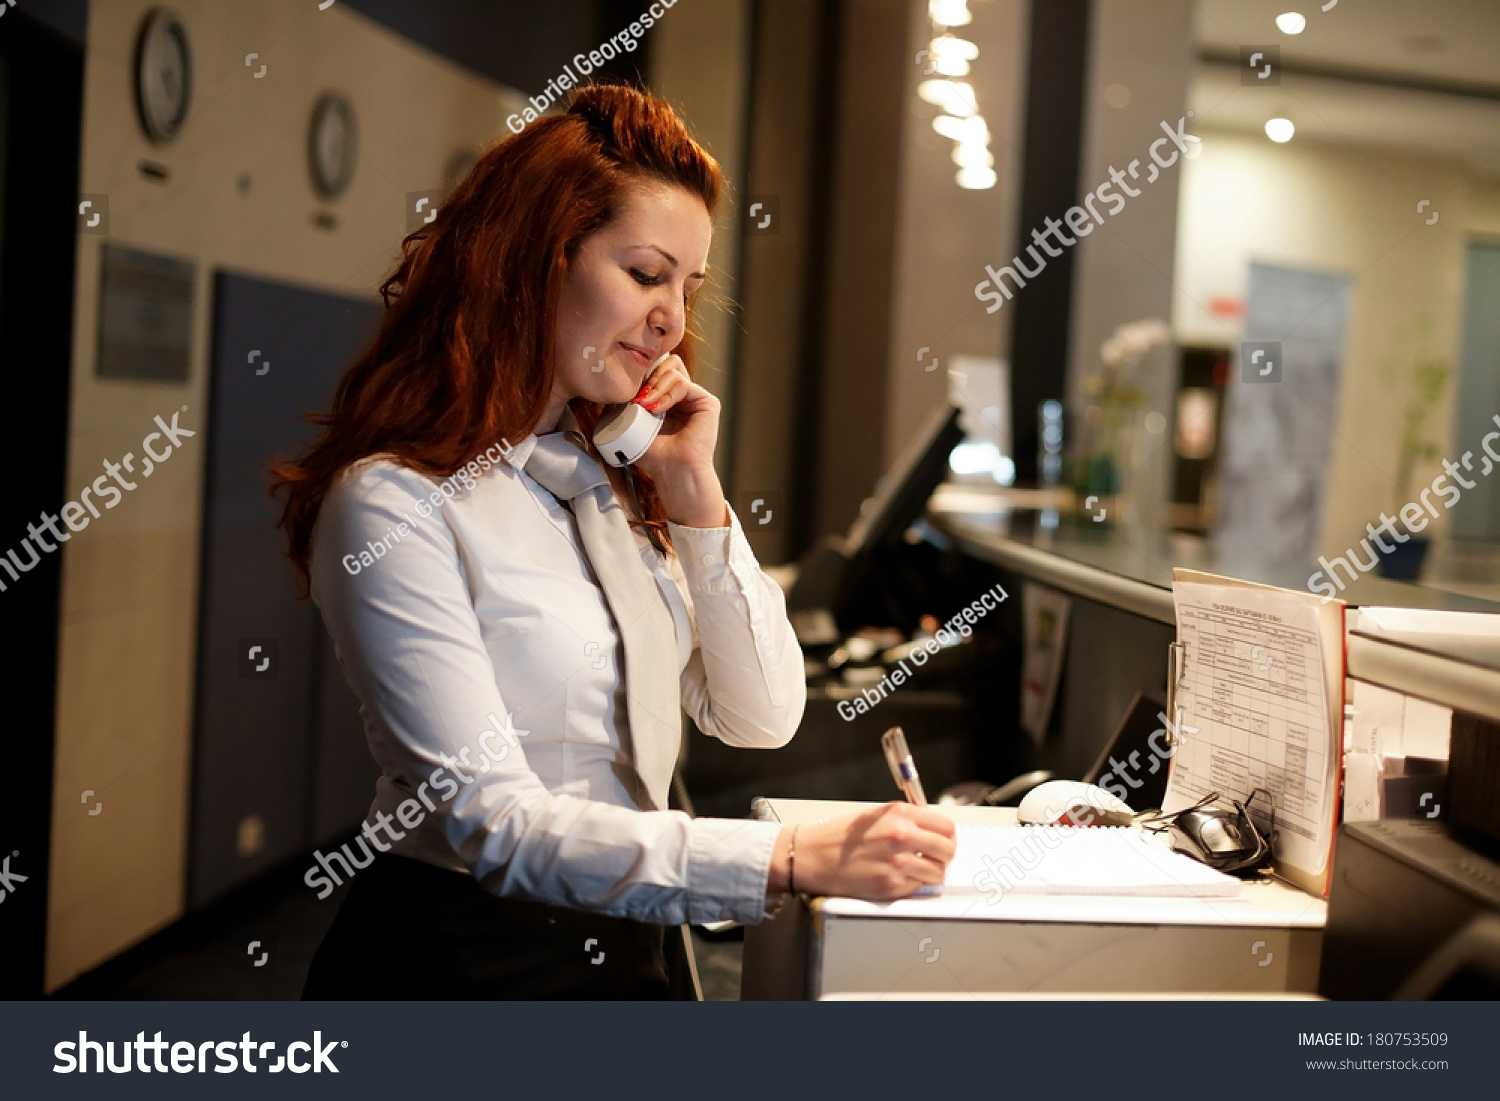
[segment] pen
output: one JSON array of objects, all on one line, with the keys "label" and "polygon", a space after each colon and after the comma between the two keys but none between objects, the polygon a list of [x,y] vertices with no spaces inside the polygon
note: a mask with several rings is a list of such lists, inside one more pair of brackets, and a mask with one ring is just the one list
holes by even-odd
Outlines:
[{"label": "pen", "polygon": [[1186,647],[1182,642],[1174,641],[1169,644],[1169,663],[1167,693],[1167,709],[1176,725],[1176,729],[1167,732],[1167,743],[1170,747],[1177,742],[1175,730],[1181,730],[1182,714],[1183,708],[1178,705],[1178,693],[1180,689],[1180,682],[1185,675]]},{"label": "pen", "polygon": [[887,730],[882,736],[881,742],[894,779],[898,787],[912,804],[924,807],[928,802],[902,730],[898,725]]}]

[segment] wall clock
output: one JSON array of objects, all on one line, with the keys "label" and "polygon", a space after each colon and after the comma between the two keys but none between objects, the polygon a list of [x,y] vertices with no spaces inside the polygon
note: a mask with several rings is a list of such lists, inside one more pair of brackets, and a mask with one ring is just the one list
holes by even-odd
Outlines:
[{"label": "wall clock", "polygon": [[352,180],[357,160],[357,128],[353,108],[344,97],[329,91],[321,96],[314,107],[309,129],[309,166],[315,189],[323,199],[334,199],[344,192]]},{"label": "wall clock", "polygon": [[164,144],[174,139],[181,129],[189,107],[191,87],[191,57],[186,31],[176,13],[167,8],[157,8],[149,12],[142,25],[137,43],[135,72],[136,100],[141,123],[152,143]]}]

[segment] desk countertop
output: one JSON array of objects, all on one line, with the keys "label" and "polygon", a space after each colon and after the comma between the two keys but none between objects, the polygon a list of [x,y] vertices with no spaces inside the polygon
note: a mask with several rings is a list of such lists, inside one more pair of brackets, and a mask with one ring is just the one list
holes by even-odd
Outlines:
[{"label": "desk countertop", "polygon": [[[928,518],[974,556],[1031,576],[1038,566],[1051,566],[1051,576],[1038,577],[1063,589],[1171,624],[1172,568],[1184,567],[1302,591],[1317,564],[1261,562],[1229,554],[1203,537],[1165,530],[1137,531],[1080,522],[1070,509],[1057,508],[1055,527],[1043,527],[1040,512],[1027,495],[1002,489],[986,490],[943,485],[928,503]],[[1364,574],[1340,595],[1353,606],[1386,606],[1500,613],[1500,604],[1430,586]],[[1088,590],[1069,583],[1070,578],[1094,587]]]},{"label": "desk countertop", "polygon": [[[1175,532],[1131,532],[1077,521],[1059,502],[1056,527],[1042,526],[1035,493],[944,486],[928,501],[928,519],[970,556],[1065,592],[1173,627],[1172,568],[1185,567],[1298,590],[1306,585],[1307,566],[1297,570],[1237,560],[1216,551],[1207,539]],[[1438,635],[1374,634],[1354,629],[1347,638],[1348,676],[1500,722],[1500,649],[1489,643]],[[1434,586],[1466,587],[1437,576],[1426,585],[1388,580],[1366,573],[1340,594],[1353,606],[1377,606],[1500,614],[1500,604]],[[1500,592],[1500,585],[1479,586],[1486,593]]]},{"label": "desk countertop", "polygon": [[[1322,929],[1326,923],[1327,902],[1277,880],[1248,881],[1237,899],[1146,898],[1102,896],[1054,896],[1009,894],[992,903],[986,896],[965,895],[924,897],[882,902],[830,897],[811,900],[813,912],[826,917],[885,919],[1147,925],[1199,925]],[[755,800],[755,817],[791,825],[817,822],[880,805],[867,802],[766,798]],[[1016,823],[1016,808],[933,806],[958,823],[1008,825]]]}]

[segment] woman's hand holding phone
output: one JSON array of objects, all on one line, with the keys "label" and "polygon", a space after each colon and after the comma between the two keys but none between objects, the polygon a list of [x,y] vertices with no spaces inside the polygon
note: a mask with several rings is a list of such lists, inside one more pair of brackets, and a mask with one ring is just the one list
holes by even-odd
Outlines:
[{"label": "woman's hand holding phone", "polygon": [[635,401],[651,412],[666,415],[660,432],[636,465],[652,478],[669,520],[687,527],[714,528],[728,526],[727,504],[713,462],[722,405],[716,397],[690,379],[680,358],[672,354],[654,365]]}]

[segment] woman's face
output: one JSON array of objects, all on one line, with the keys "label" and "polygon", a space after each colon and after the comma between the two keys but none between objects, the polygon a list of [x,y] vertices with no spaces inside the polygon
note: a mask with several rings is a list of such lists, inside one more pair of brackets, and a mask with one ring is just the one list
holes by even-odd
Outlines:
[{"label": "woman's face", "polygon": [[557,367],[553,395],[557,405],[578,396],[600,404],[628,402],[638,394],[652,362],[678,345],[685,329],[685,299],[704,283],[712,225],[703,201],[678,186],[651,182],[631,187],[618,217],[584,241],[565,278],[561,294],[555,349]]}]

